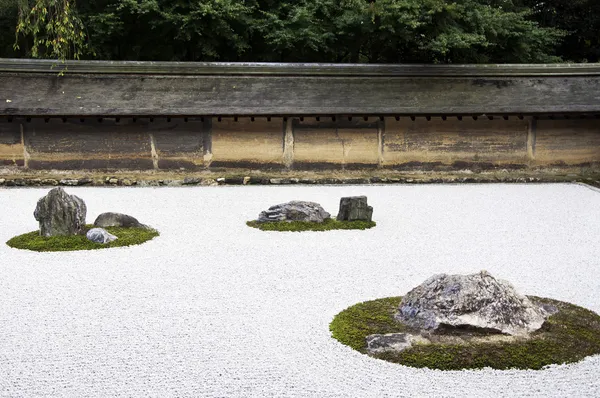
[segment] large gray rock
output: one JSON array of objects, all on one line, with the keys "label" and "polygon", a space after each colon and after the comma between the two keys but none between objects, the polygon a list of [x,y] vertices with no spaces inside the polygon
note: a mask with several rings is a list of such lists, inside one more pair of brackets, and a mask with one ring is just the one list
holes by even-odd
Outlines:
[{"label": "large gray rock", "polygon": [[34,214],[35,219],[39,222],[40,231],[40,235],[45,237],[54,236],[65,236],[82,234],[84,230],[87,209],[83,200],[75,195],[68,195],[62,188],[58,187],[49,191],[49,193],[38,201]]},{"label": "large gray rock", "polygon": [[341,197],[340,202],[339,211],[337,217],[337,221],[372,221],[373,208],[367,204],[367,196],[355,196],[353,197]]},{"label": "large gray rock", "polygon": [[102,228],[92,228],[87,232],[86,237],[89,240],[96,243],[105,244],[109,243],[118,239],[115,235],[110,234],[109,232]]},{"label": "large gray rock", "polygon": [[126,227],[143,228],[147,228],[147,226],[141,223],[135,218],[131,216],[125,214],[109,212],[106,212],[99,215],[94,222],[94,226],[102,228],[111,227]]},{"label": "large gray rock", "polygon": [[405,295],[395,316],[398,321],[417,329],[433,331],[447,327],[454,328],[470,328],[519,336],[525,336],[541,327],[549,313],[546,309],[533,304],[528,298],[517,293],[512,285],[505,281],[497,280],[484,270],[477,274],[465,275],[455,275],[439,274],[428,279]]},{"label": "large gray rock", "polygon": [[268,210],[261,212],[258,218],[258,222],[295,221],[299,221],[322,222],[326,219],[330,218],[330,214],[323,209],[318,203],[302,201],[292,201],[290,202],[276,205],[269,208]]}]

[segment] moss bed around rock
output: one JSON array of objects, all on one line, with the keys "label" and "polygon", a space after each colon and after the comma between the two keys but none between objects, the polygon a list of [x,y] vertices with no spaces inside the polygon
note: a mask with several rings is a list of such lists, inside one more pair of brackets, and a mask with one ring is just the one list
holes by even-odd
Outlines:
[{"label": "moss bed around rock", "polygon": [[[159,235],[158,231],[153,229],[139,228],[107,227],[106,230],[119,238],[115,241],[105,244],[94,243],[88,240],[85,235],[45,237],[40,236],[38,231],[34,231],[14,237],[5,243],[12,248],[44,252],[49,251],[68,251],[91,250],[137,245],[141,244]],[[94,225],[86,225],[86,233]]]},{"label": "moss bed around rock", "polygon": [[309,231],[349,230],[363,230],[372,228],[376,226],[375,221],[338,221],[334,219],[328,219],[321,223],[302,221],[294,221],[290,222],[286,221],[270,222],[259,223],[258,221],[248,221],[246,225],[265,231],[290,231],[294,232]]},{"label": "moss bed around rock", "polygon": [[[533,333],[531,339],[511,342],[415,345],[405,351],[392,353],[388,352],[371,356],[380,359],[413,367],[446,370],[477,369],[487,367],[501,370],[514,368],[519,369],[540,369],[548,365],[577,362],[590,355],[600,354],[600,316],[590,310],[568,303],[550,299],[529,296],[534,302],[551,304],[558,308],[559,312],[549,317],[540,330]],[[332,337],[358,351],[366,354],[366,336],[373,334],[399,333],[407,331],[406,327],[395,321],[393,317],[402,297],[390,297],[356,304],[337,314],[330,325]]]}]

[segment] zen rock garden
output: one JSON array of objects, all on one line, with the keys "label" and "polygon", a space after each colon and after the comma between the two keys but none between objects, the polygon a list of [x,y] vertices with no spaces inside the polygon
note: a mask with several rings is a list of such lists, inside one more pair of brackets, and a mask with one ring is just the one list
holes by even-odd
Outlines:
[{"label": "zen rock garden", "polygon": [[367,204],[367,196],[356,196],[352,197],[341,197],[339,211],[334,221],[331,216],[319,203],[304,201],[292,201],[273,206],[260,213],[257,220],[247,222],[249,226],[265,230],[294,231],[320,231],[338,229],[364,229],[371,228],[376,225],[372,220],[373,208]]},{"label": "zen rock garden", "polygon": [[141,223],[133,217],[125,214],[108,212],[100,214],[92,225],[86,225],[86,218],[87,208],[85,202],[77,196],[66,193],[62,187],[56,187],[39,200],[33,214],[39,225],[39,230],[13,238],[7,242],[9,246],[40,251],[60,251],[92,249],[111,246],[127,246],[141,243],[158,235],[157,231]]},{"label": "zen rock garden", "polygon": [[[486,271],[469,275],[434,275],[402,297],[377,300],[356,305],[337,315],[331,325],[332,335],[343,343],[372,356],[410,366],[455,370],[469,368],[491,367],[501,369],[514,367],[536,369],[549,364],[577,361],[588,355],[600,353],[600,316],[577,306],[555,300],[524,296],[518,293],[510,283],[495,278]],[[385,333],[364,333],[369,330],[380,330]],[[573,318],[574,313],[578,316],[576,325]]]}]

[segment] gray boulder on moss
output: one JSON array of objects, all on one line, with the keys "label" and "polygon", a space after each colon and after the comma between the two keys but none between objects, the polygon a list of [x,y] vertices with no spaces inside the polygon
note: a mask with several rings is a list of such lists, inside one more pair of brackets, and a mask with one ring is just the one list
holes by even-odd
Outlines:
[{"label": "gray boulder on moss", "polygon": [[100,228],[113,227],[144,228],[148,228],[146,225],[142,224],[135,218],[126,214],[109,212],[106,212],[99,215],[94,222],[94,226]]},{"label": "gray boulder on moss", "polygon": [[266,222],[272,222],[285,221],[289,222],[294,221],[302,221],[322,223],[325,220],[330,218],[330,214],[324,210],[320,204],[314,202],[300,201],[291,201],[286,203],[276,205],[271,207],[267,210],[260,213],[257,221],[261,223]]},{"label": "gray boulder on moss", "polygon": [[85,222],[87,209],[83,200],[77,196],[67,194],[60,186],[49,191],[49,193],[38,201],[34,214],[35,219],[39,222],[40,231],[40,235],[44,237],[78,235],[84,233]]},{"label": "gray boulder on moss", "polygon": [[352,197],[341,197],[340,202],[339,211],[337,217],[337,221],[372,221],[373,208],[367,204],[367,196],[356,196]]},{"label": "gray boulder on moss", "polygon": [[505,281],[498,280],[484,270],[479,273],[468,275],[453,275],[441,274],[433,276],[406,294],[402,300],[395,318],[409,327],[430,331],[447,328],[466,328],[518,336],[525,336],[541,327],[547,317],[553,313],[552,309],[536,306],[525,296],[518,294],[512,285]]}]

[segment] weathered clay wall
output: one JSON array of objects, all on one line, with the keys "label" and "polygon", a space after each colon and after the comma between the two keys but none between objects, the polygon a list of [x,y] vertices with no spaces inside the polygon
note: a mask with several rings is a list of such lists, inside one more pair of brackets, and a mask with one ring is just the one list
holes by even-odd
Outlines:
[{"label": "weathered clay wall", "polygon": [[600,120],[593,118],[558,119],[510,116],[506,118],[415,117],[369,117],[324,117],[156,118],[27,118],[0,119],[0,163],[24,169],[101,169],[166,170],[177,169],[196,170],[229,167],[233,168],[318,170],[323,169],[368,169],[379,168],[433,170],[582,166],[600,169]]}]

